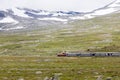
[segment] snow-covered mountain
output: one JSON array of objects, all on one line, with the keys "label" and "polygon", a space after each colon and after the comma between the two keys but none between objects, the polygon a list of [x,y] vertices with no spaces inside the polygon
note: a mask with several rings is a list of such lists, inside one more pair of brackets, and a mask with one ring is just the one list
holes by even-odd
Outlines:
[{"label": "snow-covered mountain", "polygon": [[94,10],[91,12],[87,13],[82,16],[69,17],[71,18],[69,19],[74,19],[72,20],[79,19],[84,19],[82,20],[87,19],[89,19],[100,16],[112,13],[116,12],[120,10],[120,0],[116,0],[111,3],[101,8]]},{"label": "snow-covered mountain", "polygon": [[104,15],[116,12],[120,10],[120,0],[117,0],[101,8],[97,9],[93,11],[84,13],[84,12],[67,11],[66,12],[64,11],[52,11],[40,10],[36,10],[25,8],[21,8],[17,7],[9,9],[0,10],[0,31],[3,30],[21,29],[24,28],[37,26],[41,26],[54,25],[67,23],[69,21],[78,20],[82,20],[89,19],[103,15]]},{"label": "snow-covered mountain", "polygon": [[[60,24],[63,23],[63,24],[67,22],[68,21],[68,17],[71,16],[79,15],[82,13],[78,12],[75,12],[71,11],[67,12],[61,11],[52,11],[40,10],[36,10],[25,8],[20,8],[16,7],[18,8],[14,8],[2,10],[0,12],[0,30],[6,30],[19,29],[28,27],[39,26],[43,26],[54,25],[60,23]],[[21,27],[18,27],[19,26]]]}]

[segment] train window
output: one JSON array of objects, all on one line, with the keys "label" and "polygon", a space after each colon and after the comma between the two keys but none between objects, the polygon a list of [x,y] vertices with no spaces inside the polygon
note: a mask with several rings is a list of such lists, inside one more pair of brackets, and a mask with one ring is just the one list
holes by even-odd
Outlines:
[{"label": "train window", "polygon": [[108,56],[112,56],[112,53],[108,53]]},{"label": "train window", "polygon": [[110,56],[110,53],[108,53],[108,56]]},{"label": "train window", "polygon": [[95,53],[93,53],[92,56],[95,56]]}]

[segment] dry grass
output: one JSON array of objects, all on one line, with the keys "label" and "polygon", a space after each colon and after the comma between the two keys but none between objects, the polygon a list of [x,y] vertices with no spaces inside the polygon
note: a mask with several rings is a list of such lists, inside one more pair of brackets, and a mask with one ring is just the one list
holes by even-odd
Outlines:
[{"label": "dry grass", "polygon": [[[120,59],[118,58],[111,58],[113,57],[105,58],[96,58],[88,57],[84,58],[78,57],[63,57],[63,58],[52,56],[54,57],[48,56],[43,57],[37,56],[4,56],[0,56],[0,65],[1,63],[0,70],[0,79],[3,80],[5,79],[2,78],[7,78],[6,80],[18,80],[19,78],[23,78],[25,80],[43,80],[46,76],[51,77],[55,74],[62,74],[58,77],[62,80],[86,80],[84,79],[91,80],[95,80],[98,78],[95,76],[102,76],[104,80],[105,79],[108,77],[111,77],[112,79],[113,80],[117,80],[117,78],[120,79]],[[40,79],[37,79],[38,78]]]}]

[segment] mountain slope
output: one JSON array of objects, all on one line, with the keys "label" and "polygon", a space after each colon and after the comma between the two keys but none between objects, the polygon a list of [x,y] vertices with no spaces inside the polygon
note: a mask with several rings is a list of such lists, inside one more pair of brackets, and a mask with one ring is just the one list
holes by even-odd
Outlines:
[{"label": "mountain slope", "polygon": [[[84,20],[93,18],[101,16],[112,13],[117,12],[120,10],[120,0],[117,0],[103,7],[90,12],[82,13],[84,12],[67,11],[69,12],[61,11],[52,11],[40,10],[36,10],[25,8],[17,8],[19,7],[9,9],[3,10],[0,11],[0,29],[1,31],[4,30],[4,32],[8,28],[11,28],[10,31],[11,30],[16,28],[15,27],[16,27],[17,30],[19,26],[22,26],[24,30],[25,29],[32,28],[32,29],[36,27],[40,28],[44,26],[48,26],[52,25],[55,26],[59,24],[66,24],[72,21],[77,20]],[[12,28],[12,27],[14,26],[14,28]],[[21,27],[20,29],[22,29]]]},{"label": "mountain slope", "polygon": [[8,16],[6,17],[1,20],[0,19],[0,23],[14,23],[15,24],[20,23],[9,16]]},{"label": "mountain slope", "polygon": [[104,7],[97,9],[91,12],[87,13],[82,16],[70,17],[72,19],[89,19],[100,16],[112,13],[116,12],[120,10],[120,0],[117,0],[109,4]]},{"label": "mountain slope", "polygon": [[[32,31],[26,31],[21,33],[21,31],[19,34],[15,33],[12,34],[8,33],[5,34],[1,32],[0,37],[0,48],[1,54],[7,54],[9,55],[14,54],[21,55],[25,55],[34,54],[32,55],[38,54],[45,53],[51,54],[66,50],[71,51],[85,51],[89,50],[96,51],[120,51],[120,21],[120,14],[118,13],[114,14],[107,15],[99,17],[98,17],[91,19],[80,21],[82,20],[69,23],[65,26],[61,28],[61,26],[57,27],[58,25],[57,25],[53,27],[50,26],[45,29],[40,29]],[[58,24],[60,25],[62,24]]]}]

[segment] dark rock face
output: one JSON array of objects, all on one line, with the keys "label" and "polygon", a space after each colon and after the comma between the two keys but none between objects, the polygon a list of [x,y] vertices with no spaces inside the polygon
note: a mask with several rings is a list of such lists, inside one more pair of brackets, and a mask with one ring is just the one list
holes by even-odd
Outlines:
[{"label": "dark rock face", "polygon": [[6,17],[5,16],[4,12],[0,11],[0,18]]}]

